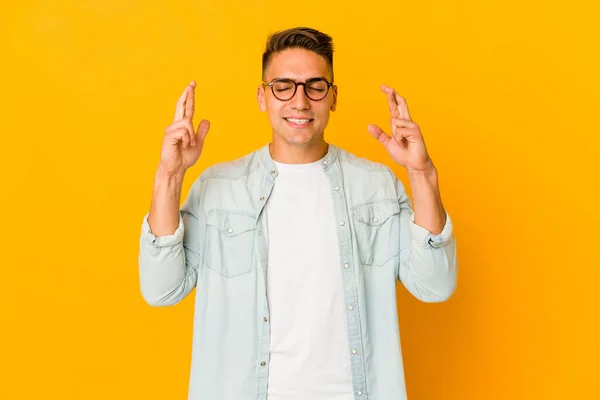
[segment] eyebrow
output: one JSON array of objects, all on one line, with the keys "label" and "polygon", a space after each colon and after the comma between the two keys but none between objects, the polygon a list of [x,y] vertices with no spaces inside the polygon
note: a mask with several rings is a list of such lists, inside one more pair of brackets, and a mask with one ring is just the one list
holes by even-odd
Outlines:
[{"label": "eyebrow", "polygon": [[[326,77],[322,76],[317,76],[315,77],[311,77],[306,79],[305,82],[308,81],[318,79],[323,79],[327,81],[329,80]],[[296,82],[298,82],[299,81],[295,79],[290,77],[279,77],[271,80],[272,81],[279,79],[279,80],[284,79],[290,80]]]}]

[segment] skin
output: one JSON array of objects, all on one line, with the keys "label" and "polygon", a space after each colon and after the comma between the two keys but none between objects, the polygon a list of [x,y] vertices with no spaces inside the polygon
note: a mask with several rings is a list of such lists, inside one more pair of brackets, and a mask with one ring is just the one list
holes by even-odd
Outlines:
[{"label": "skin", "polygon": [[[257,99],[260,110],[267,113],[272,127],[272,141],[270,145],[271,156],[274,160],[284,163],[306,163],[319,160],[327,153],[327,144],[324,138],[324,132],[329,120],[330,112],[336,110],[338,89],[336,85],[331,87],[326,97],[319,101],[314,101],[308,98],[304,92],[303,86],[299,86],[293,98],[287,101],[280,101],[273,94],[270,87],[261,84],[257,91]],[[265,82],[270,82],[276,78],[290,78],[298,82],[305,82],[308,78],[323,77],[332,82],[330,69],[325,58],[313,52],[302,49],[287,49],[280,53],[274,54],[264,75]],[[291,116],[309,118],[314,120],[305,128],[292,128],[284,118]]]},{"label": "skin", "polygon": [[[407,169],[413,196],[415,223],[435,234],[440,233],[447,221],[439,190],[437,170],[428,154],[420,127],[411,119],[406,100],[391,87],[382,84],[381,89],[387,98],[390,115],[390,135],[374,123],[367,127],[368,132],[383,145],[393,161]],[[174,122],[166,128],[161,151],[161,159],[155,175],[154,191],[148,220],[154,234],[158,236],[172,234],[178,226],[181,189],[185,173],[200,157],[210,125],[209,120],[202,120],[195,131],[193,126],[195,85],[193,80],[186,88],[177,103]],[[257,99],[260,110],[267,113],[272,127],[272,141],[270,145],[270,152],[273,159],[283,163],[307,163],[317,161],[326,155],[328,147],[324,135],[331,112],[337,109],[338,86],[331,87],[326,97],[318,102],[309,99],[300,86],[291,100],[281,101],[274,97],[269,87],[262,85],[257,89]],[[322,76],[331,82],[331,73],[325,59],[316,53],[301,49],[287,49],[272,56],[264,78],[267,83],[276,78],[284,77],[303,82],[310,78]],[[284,118],[291,116],[314,119],[308,126],[300,128],[290,126]]]}]

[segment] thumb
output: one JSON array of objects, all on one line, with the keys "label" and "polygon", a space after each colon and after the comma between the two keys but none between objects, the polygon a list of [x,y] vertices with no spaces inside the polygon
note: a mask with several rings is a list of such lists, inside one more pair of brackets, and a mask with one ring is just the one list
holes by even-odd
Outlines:
[{"label": "thumb", "polygon": [[370,124],[367,128],[370,134],[387,148],[390,143],[391,137],[386,133],[378,126],[374,124]]},{"label": "thumb", "polygon": [[210,122],[207,120],[202,120],[199,125],[197,131],[197,132],[194,138],[194,142],[203,142],[210,128]]}]

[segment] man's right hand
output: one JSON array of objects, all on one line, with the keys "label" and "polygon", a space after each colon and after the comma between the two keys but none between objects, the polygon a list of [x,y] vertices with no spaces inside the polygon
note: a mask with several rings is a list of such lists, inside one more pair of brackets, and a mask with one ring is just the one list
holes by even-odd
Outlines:
[{"label": "man's right hand", "polygon": [[197,161],[202,151],[205,139],[210,127],[210,122],[207,120],[202,120],[199,125],[196,134],[193,126],[194,104],[194,92],[196,84],[193,80],[187,87],[177,102],[175,115],[173,123],[166,128],[163,140],[159,167],[159,171],[167,176],[183,176],[188,168],[194,165]]}]

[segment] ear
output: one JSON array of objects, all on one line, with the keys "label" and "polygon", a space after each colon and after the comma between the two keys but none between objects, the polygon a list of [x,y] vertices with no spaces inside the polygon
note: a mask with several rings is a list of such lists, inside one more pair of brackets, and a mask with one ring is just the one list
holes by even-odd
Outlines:
[{"label": "ear", "polygon": [[267,109],[265,99],[265,89],[263,85],[259,85],[257,91],[257,100],[259,107],[262,112],[265,112]]},{"label": "ear", "polygon": [[336,111],[337,103],[338,89],[337,85],[335,85],[331,88],[332,92],[333,100],[332,104],[330,108],[331,111]]}]

